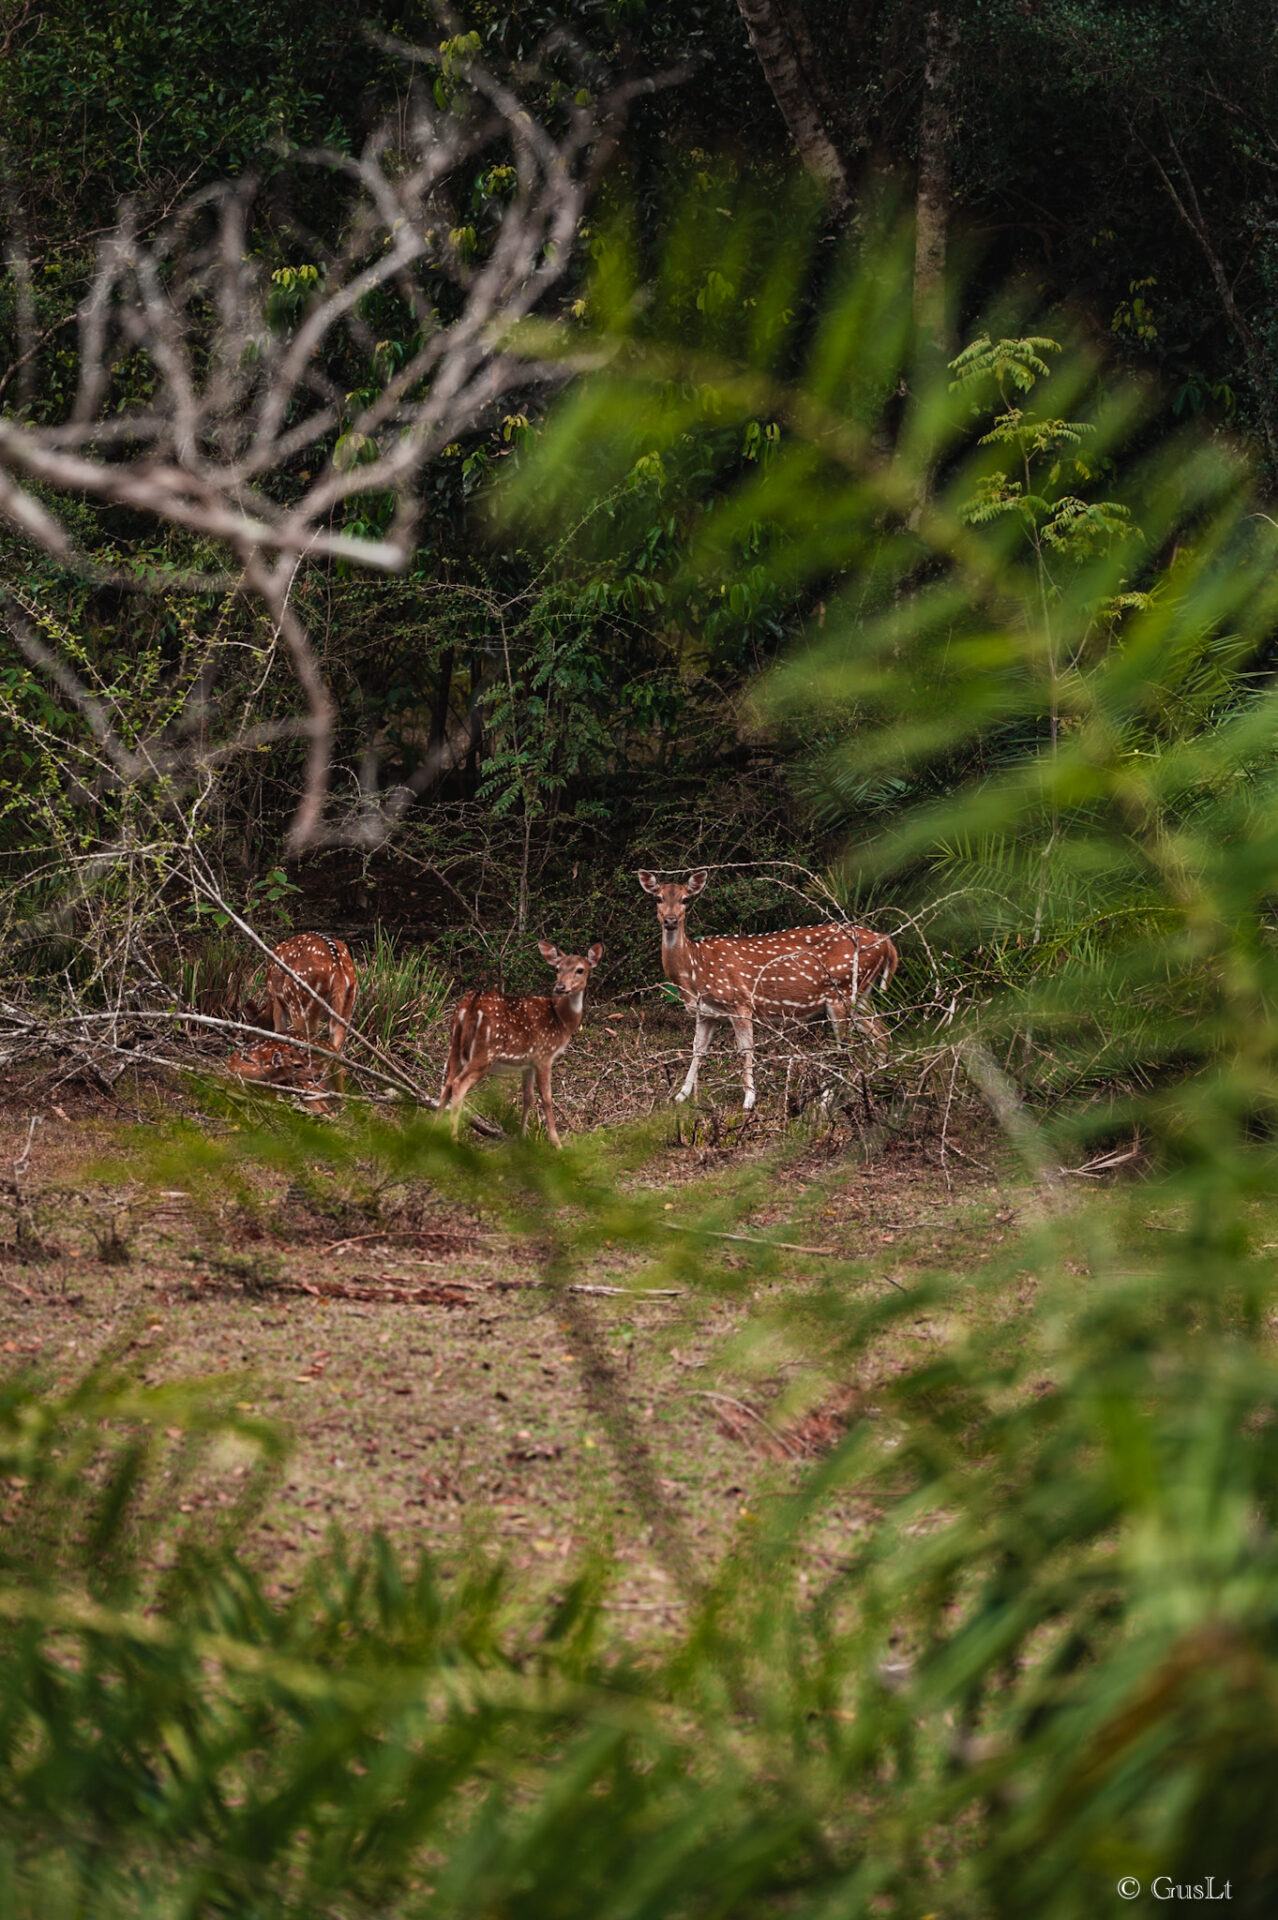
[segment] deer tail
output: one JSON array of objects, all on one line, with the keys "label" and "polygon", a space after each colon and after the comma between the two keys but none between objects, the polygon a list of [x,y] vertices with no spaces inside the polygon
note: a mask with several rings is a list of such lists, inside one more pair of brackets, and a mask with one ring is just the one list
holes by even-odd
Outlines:
[{"label": "deer tail", "polygon": [[883,964],[870,990],[884,991],[892,981],[899,967],[899,953],[894,943],[885,936],[882,941],[885,950]]}]

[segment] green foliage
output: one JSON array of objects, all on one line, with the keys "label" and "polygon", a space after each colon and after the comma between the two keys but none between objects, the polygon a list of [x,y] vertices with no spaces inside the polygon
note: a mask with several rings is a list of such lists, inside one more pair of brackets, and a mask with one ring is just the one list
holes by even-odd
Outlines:
[{"label": "green foliage", "polygon": [[1095,478],[1094,469],[1076,455],[1069,461],[1058,457],[1067,449],[1079,447],[1096,431],[1095,423],[1039,416],[1011,402],[1009,390],[1028,396],[1040,379],[1051,376],[1043,351],[1060,352],[1059,343],[1040,337],[992,341],[983,333],[951,362],[956,393],[993,384],[1003,407],[978,444],[1008,449],[1018,471],[1010,472],[1002,467],[982,475],[960,514],[967,523],[981,526],[1008,512],[1023,520],[1043,570],[1044,586],[1050,584],[1045,568],[1047,553],[1082,559],[1130,531],[1130,511],[1113,501],[1088,501],[1062,489],[1067,482],[1085,483]]},{"label": "green foliage", "polygon": [[[258,927],[270,928],[287,920],[290,902],[301,890],[289,879],[283,868],[277,866],[265,874],[256,876],[248,882],[241,897],[240,910],[243,916]],[[205,915],[219,931],[224,931],[232,922],[228,913],[207,900],[197,899],[195,909],[197,915]]]},{"label": "green foliage", "polygon": [[[822,585],[822,615],[760,693],[773,722],[838,734],[838,767],[861,783],[913,774],[916,803],[849,859],[849,880],[896,881],[935,928],[984,955],[981,1000],[963,1019],[961,1058],[1021,1144],[1050,1214],[1027,1262],[1039,1278],[1034,1308],[1010,1333],[952,1343],[901,1381],[890,1467],[867,1430],[811,1488],[813,1503],[847,1471],[886,1506],[840,1587],[855,1618],[837,1669],[847,1678],[887,1627],[907,1619],[915,1657],[899,1694],[862,1695],[845,1751],[893,1774],[893,1798],[846,1911],[880,1891],[901,1911],[1090,1913],[1124,1870],[1188,1879],[1210,1832],[1246,1863],[1255,1912],[1272,1899],[1276,1867],[1260,1808],[1276,1761],[1261,1692],[1273,1684],[1278,1566],[1270,1448],[1272,1270],[1248,1248],[1249,1199],[1273,1184],[1277,980],[1272,906],[1277,712],[1271,687],[1250,673],[1278,618],[1272,528],[1252,510],[1243,466],[1188,436],[1144,459],[1125,443],[1150,434],[1144,408],[1074,354],[1051,376],[1064,400],[1049,416],[1031,406],[1049,373],[1046,336],[980,338],[957,362],[950,392],[908,360],[907,281],[888,259],[871,259],[832,295],[791,373],[725,354],[656,305],[636,323],[619,304],[592,355],[606,369],[564,402],[523,498],[571,517],[583,463],[595,478],[761,411],[783,421],[782,447],[767,469],[723,490],[702,545],[733,578],[733,532],[748,520],[779,529],[787,578]],[[1061,1154],[1120,1123],[1148,1130],[1165,1173],[1137,1205],[1176,1206],[1182,1224],[1153,1270],[1056,1197]],[[858,1313],[830,1303],[845,1378],[883,1319],[958,1308],[971,1279]],[[858,415],[872,380],[910,396],[887,458]],[[951,1881],[925,1864],[929,1836],[969,1817],[981,1832]],[[1042,1131],[1020,1103],[1034,1085],[1052,1091],[1058,1118]]]},{"label": "green foliage", "polygon": [[379,924],[374,930],[373,939],[361,955],[359,999],[355,1017],[360,1030],[388,1053],[420,1049],[422,1031],[431,1027],[440,1019],[450,994],[450,982],[426,952],[404,948]]},{"label": "green foliage", "polygon": [[1028,394],[1039,380],[1050,376],[1051,369],[1043,354],[1061,352],[1059,343],[1045,336],[1029,336],[1021,338],[1005,338],[992,342],[987,334],[982,334],[958,354],[950,364],[955,376],[955,386],[959,388],[982,381],[992,380],[1005,398],[1008,387]]},{"label": "green foliage", "polygon": [[502,672],[484,698],[492,742],[478,798],[489,800],[499,816],[519,804],[526,819],[533,819],[558,800],[586,769],[593,771],[605,765],[616,741],[605,720],[614,690],[594,635],[585,626],[569,595],[559,607],[547,596],[533,603],[522,631],[503,647]]}]

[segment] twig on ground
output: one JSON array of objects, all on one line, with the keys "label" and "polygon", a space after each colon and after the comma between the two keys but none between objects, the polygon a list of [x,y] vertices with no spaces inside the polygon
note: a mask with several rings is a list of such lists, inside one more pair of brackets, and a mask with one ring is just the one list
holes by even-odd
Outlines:
[{"label": "twig on ground", "polygon": [[602,1605],[605,1611],[637,1611],[652,1612],[672,1610],[686,1605],[687,1601],[682,1597],[676,1596],[666,1600],[653,1602],[617,1601],[604,1601]]},{"label": "twig on ground", "polygon": [[13,1172],[15,1180],[23,1178],[30,1168],[30,1152],[36,1128],[44,1116],[32,1113],[29,1117],[28,1132],[22,1151],[13,1161]]},{"label": "twig on ground", "polygon": [[949,1124],[960,1061],[959,1051],[954,1049],[940,1139],[940,1159],[948,1190],[950,1186],[950,1175],[946,1164]]},{"label": "twig on ground", "polygon": [[565,1291],[576,1294],[628,1298],[669,1298],[682,1297],[684,1289],[662,1288],[631,1288],[589,1283],[570,1283]]},{"label": "twig on ground", "polygon": [[985,1163],[950,1141],[948,1145],[948,1150],[956,1154],[990,1176],[995,1178],[994,1171]]},{"label": "twig on ground", "polygon": [[1141,1157],[1143,1153],[1143,1146],[1138,1142],[1126,1151],[1114,1150],[1096,1157],[1078,1167],[1060,1166],[1060,1174],[1074,1177],[1097,1178],[1107,1172]]},{"label": "twig on ground", "polygon": [[[314,1057],[341,1062],[352,1072],[403,1092],[408,1091],[426,1110],[438,1111],[438,1101],[414,1088],[414,1083],[402,1071],[394,1076],[297,1036],[282,1036],[273,1030],[236,1020],[171,1008],[132,1008],[128,1017],[139,1024],[162,1021],[200,1026],[241,1036],[250,1035],[277,1041],[283,1039]],[[122,1059],[124,1067],[138,1063],[162,1066],[173,1071],[191,1071],[191,1064],[81,1033],[69,1032],[57,1021],[36,1022],[0,1007],[5,1019],[16,1019],[25,1032],[38,1031],[46,1043],[50,1041],[72,1048],[98,1048]],[[504,1139],[503,1130],[482,1116],[471,1113],[466,1116],[469,1125],[484,1138]],[[77,1011],[69,1020],[82,1026],[119,1021],[117,1011],[103,1012]],[[330,1088],[328,1097],[349,1102],[359,1097]],[[88,1065],[100,1071],[90,1053]]]},{"label": "twig on ground", "polygon": [[846,1257],[841,1249],[769,1240],[758,1235],[746,1234],[688,1226],[676,1223],[664,1222],[665,1230],[696,1235],[700,1237],[730,1241],[772,1250],[793,1252],[798,1254],[836,1258]]},{"label": "twig on ground", "polygon": [[709,1390],[694,1390],[694,1397],[701,1397],[717,1404],[730,1407],[742,1414],[762,1428],[775,1443],[794,1460],[802,1459],[802,1453],[755,1410],[746,1403],[724,1394]]}]

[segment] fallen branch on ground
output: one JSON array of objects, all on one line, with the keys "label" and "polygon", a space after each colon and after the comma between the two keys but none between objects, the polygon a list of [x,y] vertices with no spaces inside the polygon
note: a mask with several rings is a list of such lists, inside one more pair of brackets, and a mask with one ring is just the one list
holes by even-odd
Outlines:
[{"label": "fallen branch on ground", "polygon": [[1078,1167],[1060,1166],[1059,1173],[1073,1177],[1098,1178],[1102,1174],[1142,1157],[1144,1150],[1139,1141],[1126,1151],[1114,1150],[1096,1157]]},{"label": "fallen branch on ground", "polygon": [[756,1235],[682,1225],[677,1223],[662,1222],[666,1230],[694,1234],[707,1238],[725,1240],[768,1249],[822,1257],[841,1258],[847,1257],[841,1249],[769,1240]]},{"label": "fallen branch on ground", "polygon": [[[178,1072],[193,1072],[192,1064],[72,1030],[77,1025],[119,1023],[122,1018],[142,1024],[161,1021],[205,1027],[231,1034],[276,1041],[284,1041],[322,1059],[342,1063],[353,1075],[362,1075],[410,1096],[428,1111],[438,1111],[438,1101],[421,1091],[406,1074],[392,1075],[300,1037],[240,1021],[170,1008],[137,1008],[122,1016],[118,1009],[107,1012],[77,1012],[64,1023],[34,1019],[0,1003],[0,1016],[28,1035],[38,1036],[42,1044],[85,1052],[87,1066],[101,1073],[91,1050],[102,1050],[123,1061],[122,1070],[130,1064],[156,1065]],[[471,1113],[466,1116],[469,1125],[483,1138],[505,1139],[503,1130],[485,1117]],[[361,1097],[330,1088],[328,1097],[349,1101]],[[280,1090],[296,1091],[283,1085]]]},{"label": "fallen branch on ground", "polygon": [[749,1405],[730,1396],[710,1390],[695,1390],[695,1397],[704,1398],[718,1405],[728,1407],[745,1416],[760,1427],[776,1445],[792,1459],[797,1461],[802,1458],[801,1453]]}]

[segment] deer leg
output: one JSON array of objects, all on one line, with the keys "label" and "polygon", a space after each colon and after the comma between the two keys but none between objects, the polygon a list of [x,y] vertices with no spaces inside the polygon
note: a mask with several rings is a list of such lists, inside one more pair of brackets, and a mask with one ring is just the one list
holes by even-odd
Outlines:
[{"label": "deer leg", "polygon": [[534,1083],[536,1075],[536,1068],[530,1065],[524,1070],[522,1078],[522,1114],[521,1135],[526,1136],[534,1104]]},{"label": "deer leg", "polygon": [[854,1003],[852,1014],[852,1020],[858,1032],[868,1031],[880,1066],[887,1061],[890,1050],[886,1032],[879,1018],[867,1010],[862,1010],[858,1004]]},{"label": "deer leg", "polygon": [[850,1010],[848,1004],[842,1000],[832,997],[825,1001],[825,1010],[834,1033],[836,1044],[842,1046],[846,1041]]},{"label": "deer leg", "polygon": [[318,1059],[310,1050],[310,1044],[319,1037],[311,1018],[311,1010],[307,1004],[292,1010],[293,1024],[291,1030],[296,1036],[300,1051],[299,1071],[314,1077],[323,1077],[324,1085],[328,1085],[328,1072],[329,1062]]},{"label": "deer leg", "polygon": [[452,1116],[452,1134],[455,1141],[459,1136],[463,1104],[467,1096],[484,1075],[469,1069],[462,1069],[451,1082],[446,1105]]},{"label": "deer leg", "polygon": [[[324,1060],[322,1064],[323,1076],[326,1084],[335,1085],[338,1091],[344,1093],[346,1082],[343,1062],[340,1057],[334,1060]],[[334,1052],[338,1051],[340,1044],[330,1033],[330,1043]],[[344,1036],[344,1030],[339,1028],[339,1032]]]},{"label": "deer leg", "polygon": [[876,1015],[866,1014],[864,1018],[874,1043],[880,1064],[885,1064],[889,1058],[890,1046],[887,1033],[880,1019]]},{"label": "deer leg", "polygon": [[683,1086],[675,1096],[676,1102],[684,1102],[696,1093],[699,1067],[709,1047],[713,1031],[713,1021],[699,1014],[696,1021],[691,1062]]},{"label": "deer leg", "polygon": [[551,1144],[557,1149],[562,1146],[557,1129],[552,1097],[552,1066],[550,1062],[537,1064],[536,1071],[537,1085],[542,1107],[547,1136]]},{"label": "deer leg", "polygon": [[439,1111],[445,1111],[450,1107],[452,1094],[462,1066],[462,1032],[460,1018],[456,1018],[454,1022],[439,1100]]},{"label": "deer leg", "polygon": [[748,1112],[754,1108],[756,1101],[753,1073],[753,1019],[749,1016],[732,1016],[732,1025],[737,1047],[742,1057],[744,1093],[743,1110]]},{"label": "deer leg", "polygon": [[[355,993],[353,988],[333,1001],[333,1015],[330,1019],[329,1028],[330,1045],[334,1053],[340,1056],[345,1045]],[[331,1070],[339,1091],[345,1092],[345,1080],[344,1063],[340,1057],[334,1062],[325,1063]]]}]

